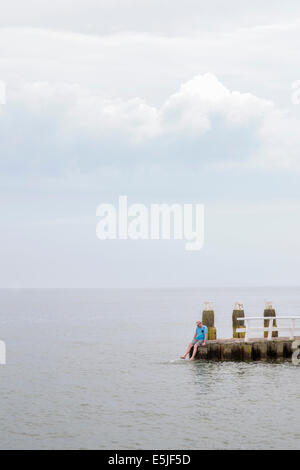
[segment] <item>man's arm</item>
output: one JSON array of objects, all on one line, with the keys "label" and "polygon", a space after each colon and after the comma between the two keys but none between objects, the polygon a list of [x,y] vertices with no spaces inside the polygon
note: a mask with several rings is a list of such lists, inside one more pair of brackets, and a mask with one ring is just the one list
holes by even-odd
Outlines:
[{"label": "man's arm", "polygon": [[205,337],[203,342],[202,345],[203,346],[205,346],[207,339],[207,335],[208,337],[207,333],[205,333]]}]

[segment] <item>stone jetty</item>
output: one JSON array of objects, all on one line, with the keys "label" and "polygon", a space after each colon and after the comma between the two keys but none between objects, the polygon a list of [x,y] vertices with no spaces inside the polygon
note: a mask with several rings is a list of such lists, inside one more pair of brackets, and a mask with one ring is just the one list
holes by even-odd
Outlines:
[{"label": "stone jetty", "polygon": [[[215,316],[213,306],[211,302],[205,302],[202,314],[202,323],[208,327],[208,339],[205,346],[199,345],[197,350],[196,359],[219,361],[249,361],[283,359],[287,359],[291,358],[293,354],[293,350],[292,346],[295,340],[300,340],[300,337],[294,336],[295,326],[295,321],[300,319],[300,317],[278,317],[278,319],[291,321],[291,337],[278,337],[278,330],[276,321],[276,313],[272,302],[266,302],[264,312],[261,317],[249,317],[245,316],[244,307],[242,302],[235,302],[232,315],[232,329],[233,337],[230,339],[217,339],[217,331],[215,325]],[[250,338],[253,331],[261,331],[262,338]],[[261,326],[252,326],[252,321],[261,321]]]},{"label": "stone jetty", "polygon": [[[293,353],[292,344],[294,341],[285,336],[280,338],[272,338],[272,340],[268,340],[263,338],[252,339],[246,342],[241,338],[209,340],[205,346],[199,345],[196,359],[201,359],[219,361],[252,361],[274,359],[286,359],[291,358]],[[295,340],[300,339],[300,337],[295,337]]]}]

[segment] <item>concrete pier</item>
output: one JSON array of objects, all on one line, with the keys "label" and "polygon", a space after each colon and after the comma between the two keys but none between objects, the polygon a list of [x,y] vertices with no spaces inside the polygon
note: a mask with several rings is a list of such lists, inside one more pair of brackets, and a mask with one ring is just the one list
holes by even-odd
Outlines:
[{"label": "concrete pier", "polygon": [[[206,347],[199,345],[196,357],[198,359],[217,361],[259,361],[257,360],[287,359],[291,358],[293,353],[292,344],[294,341],[285,336],[280,338],[274,338],[271,340],[267,340],[263,338],[253,339],[246,342],[244,339],[238,338],[213,340],[207,341]],[[295,340],[300,340],[300,337],[295,337]]]}]

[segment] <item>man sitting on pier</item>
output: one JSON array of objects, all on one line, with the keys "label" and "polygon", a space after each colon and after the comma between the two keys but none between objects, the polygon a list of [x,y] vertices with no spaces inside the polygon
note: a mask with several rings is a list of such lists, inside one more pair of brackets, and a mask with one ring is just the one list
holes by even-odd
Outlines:
[{"label": "man sitting on pier", "polygon": [[208,333],[208,328],[204,325],[203,325],[202,321],[197,321],[196,324],[197,325],[195,333],[192,342],[189,344],[185,354],[181,357],[181,359],[185,359],[186,357],[190,352],[193,347],[193,352],[192,357],[189,359],[193,361],[197,353],[198,345],[205,346],[206,344]]}]

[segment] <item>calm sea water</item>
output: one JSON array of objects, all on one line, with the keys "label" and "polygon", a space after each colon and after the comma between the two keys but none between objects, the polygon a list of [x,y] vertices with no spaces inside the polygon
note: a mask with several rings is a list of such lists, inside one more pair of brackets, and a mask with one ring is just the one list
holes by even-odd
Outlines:
[{"label": "calm sea water", "polygon": [[178,361],[193,333],[195,320],[200,318],[203,301],[212,300],[215,305],[216,323],[219,337],[231,337],[231,314],[234,301],[242,300],[247,314],[262,314],[265,300],[273,300],[279,315],[300,314],[300,301],[299,290],[295,288],[227,289],[128,290],[0,290],[0,338],[7,343],[7,365],[0,367],[1,380],[0,445],[1,449],[152,449],[274,449],[300,449],[300,367],[289,363],[219,363]]}]

